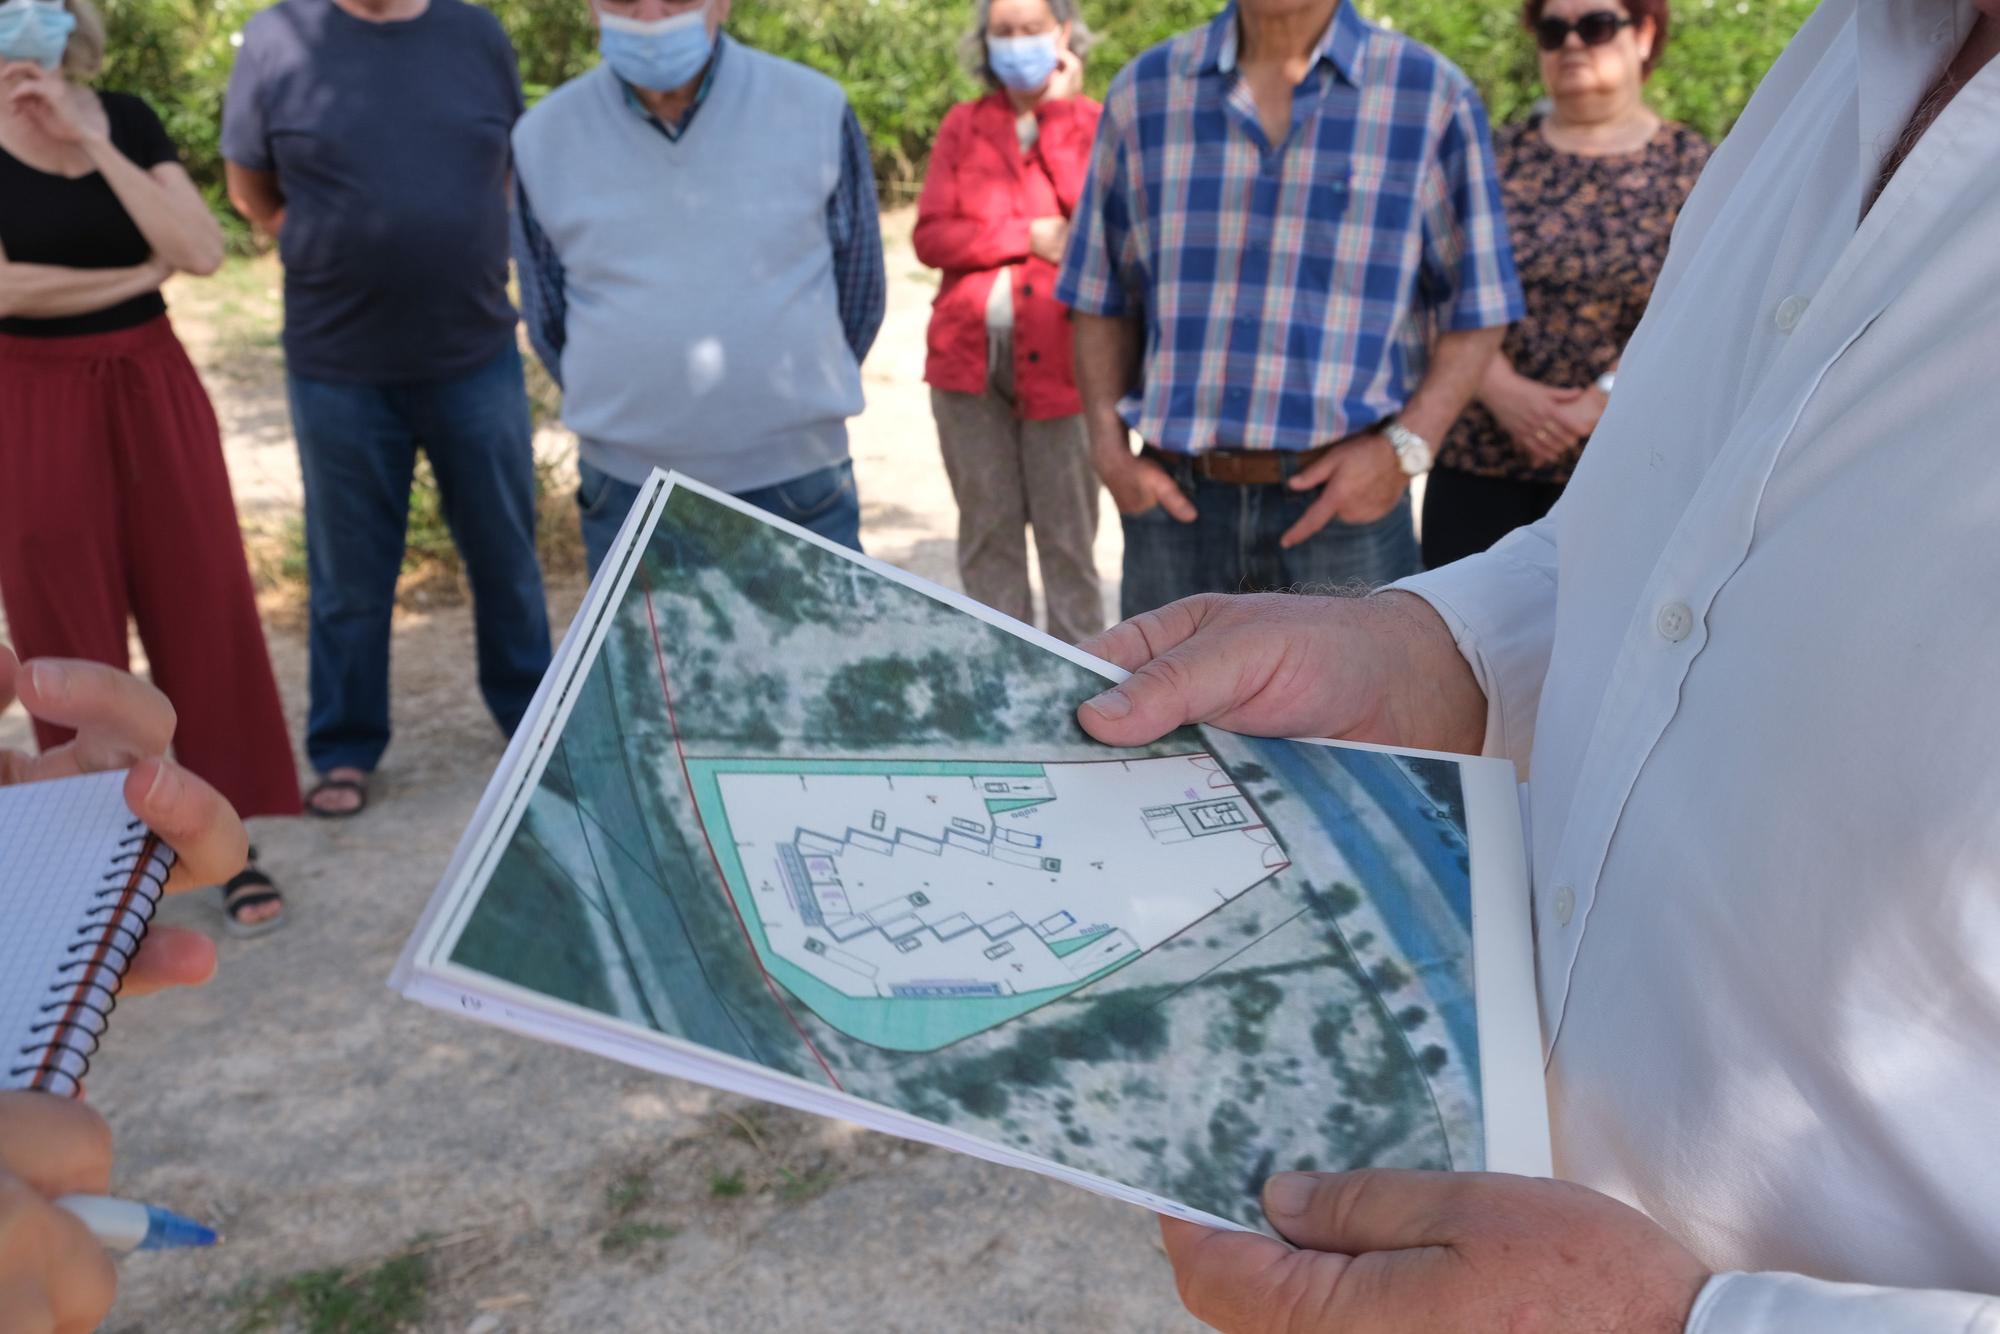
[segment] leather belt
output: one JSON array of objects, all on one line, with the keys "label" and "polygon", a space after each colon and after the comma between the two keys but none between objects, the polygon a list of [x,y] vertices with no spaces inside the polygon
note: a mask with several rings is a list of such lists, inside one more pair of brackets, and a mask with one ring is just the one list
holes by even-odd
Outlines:
[{"label": "leather belt", "polygon": [[1142,449],[1142,455],[1164,465],[1189,465],[1197,477],[1216,483],[1231,485],[1278,485],[1331,450],[1335,445],[1328,444],[1306,451],[1216,449],[1194,455],[1174,454],[1146,444]]}]

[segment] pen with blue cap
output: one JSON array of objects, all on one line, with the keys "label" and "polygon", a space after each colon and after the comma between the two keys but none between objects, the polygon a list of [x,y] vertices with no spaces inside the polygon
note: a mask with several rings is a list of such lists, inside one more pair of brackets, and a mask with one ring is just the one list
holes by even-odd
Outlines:
[{"label": "pen with blue cap", "polygon": [[108,1251],[116,1254],[213,1246],[219,1240],[218,1234],[211,1228],[156,1206],[107,1197],[68,1194],[55,1200],[56,1206],[74,1215]]}]

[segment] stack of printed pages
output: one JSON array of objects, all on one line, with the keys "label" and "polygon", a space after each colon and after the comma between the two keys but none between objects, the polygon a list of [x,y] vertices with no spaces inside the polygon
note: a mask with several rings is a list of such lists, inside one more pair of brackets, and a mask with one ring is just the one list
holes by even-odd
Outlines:
[{"label": "stack of printed pages", "polygon": [[1075,710],[1120,671],[959,597],[678,477],[655,475],[644,490],[398,967],[392,985],[423,1003],[648,1069],[1027,1169],[1184,1219],[1261,1229],[1258,1184],[1274,1171],[1393,1167],[1548,1173],[1549,1149],[1514,771],[1505,762],[1184,728],[1142,749],[1107,748],[1079,729]]}]

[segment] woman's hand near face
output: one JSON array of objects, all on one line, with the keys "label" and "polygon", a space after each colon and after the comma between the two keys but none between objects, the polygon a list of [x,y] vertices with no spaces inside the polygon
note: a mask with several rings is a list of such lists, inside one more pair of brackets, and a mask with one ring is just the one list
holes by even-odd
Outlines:
[{"label": "woman's hand near face", "polygon": [[87,90],[73,85],[58,72],[46,71],[32,62],[13,62],[0,69],[0,97],[4,97],[12,109],[54,142],[80,147],[109,139],[109,120],[98,98]]},{"label": "woman's hand near face", "polygon": [[1059,51],[1057,68],[1051,77],[1044,96],[1046,100],[1058,100],[1080,96],[1083,90],[1083,65],[1081,59],[1065,46]]}]

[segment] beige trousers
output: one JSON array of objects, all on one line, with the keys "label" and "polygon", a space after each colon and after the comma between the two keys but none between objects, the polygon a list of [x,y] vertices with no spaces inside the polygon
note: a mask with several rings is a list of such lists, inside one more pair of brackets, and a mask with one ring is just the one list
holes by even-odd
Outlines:
[{"label": "beige trousers", "polygon": [[1099,632],[1106,626],[1093,550],[1098,521],[1099,481],[1091,464],[1086,430],[1081,415],[1037,422],[1017,419],[1011,402],[990,390],[976,395],[932,389],[932,403],[945,465],[959,509],[958,566],[967,595],[1007,615],[1032,624],[1033,610],[1028,573],[1026,531],[1033,528],[1047,607],[1046,630],[1055,637],[1074,644]]}]

